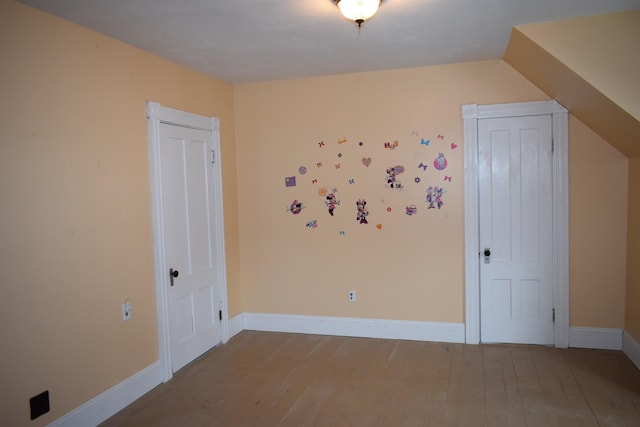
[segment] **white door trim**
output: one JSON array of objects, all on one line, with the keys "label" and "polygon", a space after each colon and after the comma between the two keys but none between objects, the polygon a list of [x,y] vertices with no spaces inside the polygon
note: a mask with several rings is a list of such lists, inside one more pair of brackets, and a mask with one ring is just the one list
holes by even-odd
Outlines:
[{"label": "white door trim", "polygon": [[164,123],[179,126],[205,130],[211,132],[214,155],[213,173],[214,221],[215,246],[218,256],[216,260],[217,266],[216,271],[219,288],[219,308],[223,314],[221,324],[221,342],[226,343],[229,337],[227,289],[223,210],[222,203],[222,181],[220,153],[219,119],[215,117],[205,117],[169,108],[154,102],[148,102],[147,106],[152,202],[155,272],[158,329],[159,360],[162,376],[161,381],[165,382],[172,378],[170,343],[169,337],[168,282],[167,272],[168,268],[165,264],[165,244],[162,231],[164,222],[161,206],[161,183],[159,165],[159,146],[160,124]]},{"label": "white door trim", "polygon": [[540,115],[552,115],[554,148],[553,163],[553,270],[552,274],[555,315],[555,347],[566,348],[569,342],[569,240],[568,215],[568,111],[554,100],[508,104],[479,105],[473,104],[463,105],[462,112],[464,127],[464,189],[465,253],[465,342],[471,344],[480,344],[480,285],[479,252],[478,171],[478,119]]}]

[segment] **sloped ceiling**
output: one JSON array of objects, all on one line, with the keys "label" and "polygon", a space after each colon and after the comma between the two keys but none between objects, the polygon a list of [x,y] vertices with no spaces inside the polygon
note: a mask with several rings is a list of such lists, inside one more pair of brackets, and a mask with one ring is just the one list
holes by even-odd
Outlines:
[{"label": "sloped ceiling", "polygon": [[640,10],[520,26],[514,28],[503,59],[548,94],[567,108],[574,115],[628,157],[640,157]]}]

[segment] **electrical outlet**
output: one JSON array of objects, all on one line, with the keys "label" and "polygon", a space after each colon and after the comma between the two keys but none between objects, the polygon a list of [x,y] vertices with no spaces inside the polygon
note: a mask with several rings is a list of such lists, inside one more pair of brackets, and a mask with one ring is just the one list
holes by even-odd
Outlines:
[{"label": "electrical outlet", "polygon": [[128,321],[131,317],[132,306],[130,302],[126,301],[121,307],[122,311],[122,320],[124,321]]},{"label": "electrical outlet", "polygon": [[348,301],[351,302],[356,302],[356,292],[355,290],[351,290],[349,291],[348,292]]},{"label": "electrical outlet", "polygon": [[31,421],[50,411],[49,391],[47,390],[37,395],[30,398],[30,405]]}]

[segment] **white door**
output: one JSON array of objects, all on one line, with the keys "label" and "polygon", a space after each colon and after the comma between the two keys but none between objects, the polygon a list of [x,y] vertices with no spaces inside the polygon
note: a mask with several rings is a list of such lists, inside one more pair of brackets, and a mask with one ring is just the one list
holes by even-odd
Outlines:
[{"label": "white door", "polygon": [[212,147],[211,132],[161,123],[159,131],[159,161],[165,259],[168,288],[169,340],[172,372],[176,371],[220,342],[221,334],[217,305],[216,262],[214,226]]},{"label": "white door", "polygon": [[552,167],[552,115],[483,119],[478,121],[480,284],[480,338],[482,342],[524,343],[549,345],[554,343],[552,265],[553,244]]}]

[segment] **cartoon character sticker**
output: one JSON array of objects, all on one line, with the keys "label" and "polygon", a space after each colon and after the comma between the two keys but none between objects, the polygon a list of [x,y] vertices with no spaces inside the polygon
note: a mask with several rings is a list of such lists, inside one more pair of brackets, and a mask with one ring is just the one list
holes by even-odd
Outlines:
[{"label": "cartoon character sticker", "polygon": [[404,172],[404,167],[399,165],[391,167],[386,169],[386,182],[388,186],[392,189],[402,189],[403,187],[402,183],[397,179],[398,175]]},{"label": "cartoon character sticker", "polygon": [[448,163],[446,159],[443,154],[444,153],[439,153],[435,160],[434,161],[434,167],[438,170],[443,170],[447,167]]},{"label": "cartoon character sticker", "polygon": [[332,193],[327,194],[325,199],[325,203],[328,209],[329,214],[332,216],[334,215],[334,210],[340,203],[340,202],[336,197],[333,191]]},{"label": "cartoon character sticker", "polygon": [[295,215],[299,214],[305,206],[301,202],[296,199],[295,201],[294,199],[288,208],[288,211]]},{"label": "cartoon character sticker", "polygon": [[369,212],[366,207],[366,201],[363,199],[359,199],[356,201],[357,213],[357,218],[356,216],[357,222],[358,220],[360,224],[368,224],[368,222],[366,218],[369,214]]},{"label": "cartoon character sticker", "polygon": [[426,201],[428,204],[428,209],[433,209],[437,207],[437,209],[441,209],[444,205],[442,198],[446,191],[444,188],[436,186],[437,187],[428,186],[427,191]]}]

